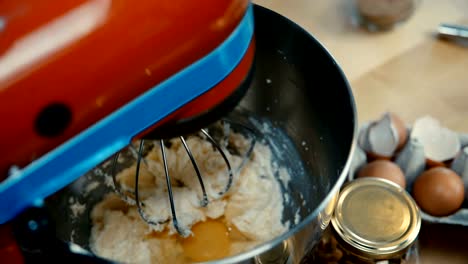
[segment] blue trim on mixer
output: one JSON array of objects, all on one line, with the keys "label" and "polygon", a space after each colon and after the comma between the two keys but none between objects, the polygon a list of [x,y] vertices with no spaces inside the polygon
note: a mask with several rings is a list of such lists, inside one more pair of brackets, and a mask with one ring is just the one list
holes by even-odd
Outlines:
[{"label": "blue trim on mixer", "polygon": [[64,187],[129,144],[133,137],[162,119],[171,113],[210,89],[224,79],[238,64],[246,52],[252,39],[254,30],[253,8],[251,4],[240,23],[227,39],[219,46],[206,56],[160,84],[152,88],[137,98],[65,143],[11,176],[0,184],[0,224],[10,220],[27,207],[32,205]]}]

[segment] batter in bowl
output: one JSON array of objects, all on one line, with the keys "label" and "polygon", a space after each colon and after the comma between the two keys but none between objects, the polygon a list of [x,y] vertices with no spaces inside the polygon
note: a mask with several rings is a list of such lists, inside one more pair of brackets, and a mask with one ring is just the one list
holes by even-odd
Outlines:
[{"label": "batter in bowl", "polygon": [[[149,225],[140,218],[136,206],[126,203],[115,194],[109,194],[93,208],[91,215],[93,225],[90,241],[91,249],[96,255],[113,260],[130,263],[178,263],[214,260],[244,252],[261,243],[277,237],[288,230],[290,224],[282,222],[284,198],[277,176],[282,174],[281,179],[289,179],[285,169],[278,167],[272,159],[271,151],[265,143],[257,142],[249,159],[242,168],[234,173],[233,185],[225,195],[219,196],[219,192],[224,188],[228,179],[226,164],[219,153],[209,141],[197,136],[187,137],[187,142],[198,164],[204,181],[209,203],[207,207],[201,207],[202,192],[193,166],[180,140],[171,140],[167,150],[169,173],[172,179],[174,200],[179,224],[190,233],[186,239],[178,235],[171,221],[155,226]],[[148,165],[141,165],[139,190],[145,211],[154,221],[170,219],[170,207],[165,182],[165,176],[160,147],[154,147],[147,155]],[[135,165],[120,172],[117,178],[124,188],[130,190],[134,189]],[[229,144],[239,150],[245,150],[250,144],[250,140],[238,133],[230,133]],[[244,156],[225,152],[233,168],[239,168]]]}]

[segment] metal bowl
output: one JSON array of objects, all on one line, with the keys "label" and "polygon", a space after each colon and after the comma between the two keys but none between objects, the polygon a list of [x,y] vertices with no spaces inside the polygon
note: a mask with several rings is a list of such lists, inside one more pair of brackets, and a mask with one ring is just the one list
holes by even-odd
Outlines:
[{"label": "metal bowl", "polygon": [[[227,258],[216,263],[299,263],[306,252],[312,248],[329,222],[334,206],[335,197],[345,179],[350,164],[357,128],[356,111],[352,92],[342,71],[330,54],[317,40],[304,30],[289,20],[274,12],[259,6],[255,6],[256,61],[254,79],[252,85],[238,107],[259,119],[269,120],[275,127],[270,136],[274,140],[279,137],[288,144],[282,144],[286,149],[276,149],[276,155],[282,164],[287,166],[292,179],[286,189],[291,197],[291,203],[285,206],[284,220],[292,220],[298,208],[301,220],[297,225],[293,225],[288,232],[245,253]],[[70,241],[88,250],[88,241],[91,228],[89,214],[91,208],[110,189],[104,185],[100,185],[86,196],[84,190],[90,180],[104,179],[101,175],[107,173],[108,167],[100,166],[56,194],[47,199],[46,204],[55,223],[58,237],[65,241]],[[75,219],[69,207],[69,199],[87,204],[83,216]]]}]

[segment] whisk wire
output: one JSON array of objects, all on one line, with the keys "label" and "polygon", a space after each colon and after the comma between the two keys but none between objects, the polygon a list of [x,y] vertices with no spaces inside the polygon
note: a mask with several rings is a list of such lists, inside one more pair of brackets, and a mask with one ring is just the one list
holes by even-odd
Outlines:
[{"label": "whisk wire", "polygon": [[180,139],[190,159],[195,171],[197,175],[198,180],[202,190],[203,199],[202,197],[201,205],[202,207],[206,207],[208,204],[208,199],[202,176],[196,161],[190,149],[187,144],[185,139],[181,135]]},{"label": "whisk wire", "polygon": [[[164,170],[171,215],[164,219],[154,220],[144,211],[145,204],[141,201],[139,188],[140,168],[142,162],[149,168],[149,162],[152,160],[147,160],[144,155],[145,140],[143,138],[140,142],[138,151],[132,144],[129,147],[130,154],[136,159],[135,183],[134,192],[123,190],[122,185],[117,178],[117,169],[121,152],[113,156],[111,173],[115,191],[120,195],[122,199],[130,204],[136,204],[140,217],[150,225],[159,225],[167,223],[172,219],[175,230],[183,237],[187,237],[191,232],[180,224],[177,217],[171,180],[168,166],[168,162],[165,143],[162,139],[158,140],[160,145]],[[206,140],[207,139],[222,157],[227,167],[228,179],[224,188],[217,193],[220,197],[227,193],[232,186],[234,173],[238,173],[248,161],[254,149],[256,143],[256,139],[259,134],[248,126],[228,120],[221,120],[224,124],[222,137],[219,143],[204,129],[200,130]],[[231,131],[228,125],[243,129],[244,133],[246,131],[252,136],[249,147],[242,156],[244,157],[235,171],[234,171],[225,151],[230,152],[229,141]],[[209,202],[202,174],[194,156],[184,137],[179,137],[190,159],[197,176],[202,192],[202,199],[200,203],[202,207],[207,206]],[[150,169],[148,171],[155,176],[155,172]],[[242,155],[233,149],[235,155]]]},{"label": "whisk wire", "polygon": [[247,131],[252,135],[251,137],[251,141],[249,147],[244,156],[247,158],[242,159],[242,160],[236,172],[234,173],[238,173],[245,165],[249,160],[249,158],[252,154],[256,144],[257,138],[257,136],[259,132],[248,126],[241,123],[230,120],[224,119],[221,121],[229,123],[232,127],[232,125],[237,126]]},{"label": "whisk wire", "polygon": [[120,156],[120,152],[118,152],[113,158],[111,172],[113,182],[114,186],[114,189],[121,198],[126,202],[130,204],[135,204],[135,200],[123,192],[122,188],[118,180],[117,179],[117,166],[118,160]]},{"label": "whisk wire", "polygon": [[168,196],[170,203],[172,218],[174,227],[179,234],[183,237],[187,237],[190,233],[189,231],[182,229],[179,225],[176,214],[174,202],[172,189],[171,180],[169,176],[169,172],[167,163],[166,150],[165,152],[164,140],[159,140],[160,144],[163,161],[165,173],[167,188],[168,192]]},{"label": "whisk wire", "polygon": [[140,202],[139,193],[139,186],[140,166],[142,158],[144,159],[142,153],[143,152],[144,140],[141,140],[138,152],[138,153],[135,176],[135,189],[134,187],[135,200],[140,217],[146,222],[151,225],[158,225],[166,223],[170,220],[168,219],[160,220],[156,221],[152,220],[144,211],[143,208],[144,204]]},{"label": "whisk wire", "polygon": [[221,196],[225,194],[230,188],[232,184],[233,180],[233,173],[230,162],[229,161],[226,155],[221,147],[208,133],[205,129],[201,129],[201,131],[206,137],[213,145],[216,148],[223,158],[227,166],[228,174],[229,175],[227,184],[223,190],[218,193],[219,196]]}]

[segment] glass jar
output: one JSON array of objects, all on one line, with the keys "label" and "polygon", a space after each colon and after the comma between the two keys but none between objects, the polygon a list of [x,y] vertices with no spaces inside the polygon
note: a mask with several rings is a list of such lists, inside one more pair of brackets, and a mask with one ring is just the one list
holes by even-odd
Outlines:
[{"label": "glass jar", "polygon": [[320,241],[302,262],[307,263],[344,263],[348,264],[355,263],[372,264],[376,263],[409,264],[419,264],[419,254],[417,240],[421,224],[420,212],[412,197],[401,187],[387,180],[376,178],[362,178],[353,181],[345,186],[340,193],[331,223]]},{"label": "glass jar", "polygon": [[355,6],[356,16],[360,25],[361,25],[370,31],[375,31],[388,30],[411,17],[414,12],[419,1],[417,0],[353,0]]}]

